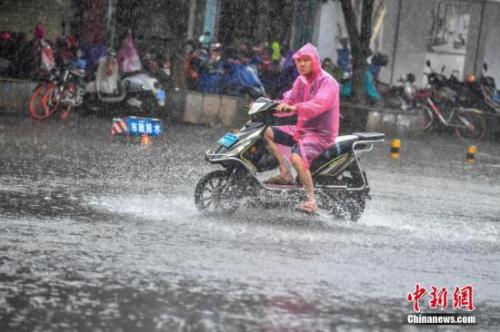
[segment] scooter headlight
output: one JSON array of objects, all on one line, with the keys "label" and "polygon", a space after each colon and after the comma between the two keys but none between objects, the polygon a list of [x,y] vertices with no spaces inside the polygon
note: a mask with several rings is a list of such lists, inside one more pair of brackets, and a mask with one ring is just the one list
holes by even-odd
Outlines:
[{"label": "scooter headlight", "polygon": [[251,104],[250,107],[248,114],[251,115],[253,115],[259,112],[266,104],[267,103],[261,102],[255,102]]}]

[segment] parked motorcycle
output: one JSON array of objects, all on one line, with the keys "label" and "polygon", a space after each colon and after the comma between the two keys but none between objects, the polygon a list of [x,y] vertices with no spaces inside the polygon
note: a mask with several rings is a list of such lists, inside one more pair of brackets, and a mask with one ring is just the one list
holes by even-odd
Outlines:
[{"label": "parked motorcycle", "polygon": [[264,87],[261,82],[260,78],[258,77],[256,68],[248,64],[242,63],[238,61],[226,61],[224,67],[225,71],[222,85],[222,93],[231,96],[248,96],[253,99],[257,99],[259,97],[266,96],[266,92]]},{"label": "parked motorcycle", "polygon": [[475,90],[479,90],[482,100],[486,106],[486,110],[487,109],[496,114],[500,115],[500,94],[497,88],[495,80],[493,77],[488,75],[488,67],[487,63],[484,63],[481,72],[481,76],[479,80],[472,80],[471,84],[477,83],[479,87]]},{"label": "parked motorcycle", "polygon": [[495,79],[488,75],[488,67],[487,63],[484,63],[481,70],[481,74],[479,78],[474,75],[469,75],[466,77],[466,81],[469,87],[474,94],[474,102],[477,107],[483,110],[486,118],[485,123],[486,121],[487,130],[489,135],[500,136],[500,93],[497,89]]},{"label": "parked motorcycle", "polygon": [[237,57],[236,52],[232,49],[226,50],[226,56],[222,57],[222,45],[216,43],[211,46],[210,50],[206,49],[197,50],[188,57],[188,68],[186,73],[191,86],[201,93],[221,94],[242,97],[248,97],[254,100],[259,97],[266,96],[266,91],[257,73],[257,68],[249,63],[249,59],[241,59]]},{"label": "parked motorcycle", "polygon": [[168,125],[171,121],[171,117],[165,106],[166,93],[157,79],[144,72],[137,72],[120,77],[115,57],[112,56],[99,64],[93,80],[85,81],[86,73],[85,69],[69,67],[61,71],[53,70],[48,81],[40,83],[34,90],[29,102],[29,110],[32,117],[38,120],[43,120],[49,118],[55,113],[59,113],[61,119],[67,118],[72,110],[78,107],[82,107],[86,113],[93,112],[98,114],[109,113],[146,116],[160,118]]},{"label": "parked motorcycle", "polygon": [[[377,53],[366,58],[368,66],[364,74],[364,91],[369,102],[373,103],[382,102],[382,97],[377,86],[382,86],[378,80],[381,69],[388,64],[390,58],[386,55],[381,53]],[[341,81],[341,97],[345,99],[351,98],[352,92],[352,71],[348,72],[345,70],[351,70],[353,68],[344,64],[342,68],[343,72],[343,77]]]},{"label": "parked motorcycle", "polygon": [[161,86],[157,78],[151,76],[149,73],[141,71],[120,75],[117,61],[115,55],[112,53],[99,63],[94,79],[85,84],[85,93],[83,102],[83,106],[87,112],[90,111],[98,114],[107,113],[149,116],[159,118],[169,123],[170,119],[165,105],[166,97],[166,92]]},{"label": "parked motorcycle", "polygon": [[401,76],[398,80],[398,85],[396,86],[388,87],[383,95],[384,100],[384,104],[389,107],[399,109],[412,113],[416,113],[415,95],[417,91],[417,88],[415,84],[415,77],[413,73],[408,73],[405,77]]},{"label": "parked motorcycle", "polygon": [[[285,204],[295,204],[305,197],[305,191],[298,181],[293,185],[282,186],[265,184],[258,177],[259,173],[275,169],[278,165],[277,161],[266,149],[263,137],[268,126],[275,125],[279,119],[273,115],[278,104],[266,98],[261,97],[251,104],[248,113],[251,119],[236,133],[227,133],[217,142],[221,145],[213,151],[207,151],[205,157],[209,163],[221,165],[223,169],[212,171],[201,178],[196,187],[194,197],[197,208],[204,213],[218,213],[229,214],[245,203],[256,206],[279,206]],[[369,189],[367,177],[359,162],[359,155],[372,149],[373,143],[384,141],[385,135],[381,133],[352,133],[354,134],[337,137],[335,144],[320,155],[312,163],[310,169],[320,208],[336,217],[348,217],[355,222],[360,218],[365,208],[366,201],[369,197]]]}]

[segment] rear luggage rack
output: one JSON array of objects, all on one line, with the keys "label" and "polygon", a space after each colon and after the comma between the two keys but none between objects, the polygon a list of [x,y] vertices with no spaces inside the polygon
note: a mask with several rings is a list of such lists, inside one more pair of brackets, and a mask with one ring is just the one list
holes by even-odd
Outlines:
[{"label": "rear luggage rack", "polygon": [[385,135],[384,133],[372,132],[356,132],[352,134],[358,136],[361,140],[378,141],[382,141],[385,139]]}]

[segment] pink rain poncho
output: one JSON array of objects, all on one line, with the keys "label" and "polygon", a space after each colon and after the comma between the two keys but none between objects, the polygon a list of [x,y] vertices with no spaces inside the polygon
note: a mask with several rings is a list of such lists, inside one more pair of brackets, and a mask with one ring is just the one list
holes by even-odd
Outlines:
[{"label": "pink rain poncho", "polygon": [[[336,80],[322,69],[319,56],[315,47],[308,43],[295,53],[293,57],[295,60],[304,56],[308,56],[312,59],[313,71],[312,78],[308,79],[302,75],[297,78],[294,83],[292,89],[284,93],[282,102],[296,106],[297,110],[297,124],[277,127],[280,130],[293,137],[298,144],[301,156],[308,170],[310,165],[314,159],[327,149],[333,145],[338,134],[339,122],[339,86]],[[285,115],[279,112],[278,116]]]},{"label": "pink rain poncho", "polygon": [[134,41],[131,32],[128,32],[125,37],[122,41],[122,45],[118,53],[117,59],[122,73],[128,73],[142,70],[142,66],[140,61],[138,52],[134,44]]},{"label": "pink rain poncho", "polygon": [[44,39],[46,35],[46,31],[44,26],[42,23],[38,23],[35,27],[34,34],[34,38],[39,39],[39,40]]}]

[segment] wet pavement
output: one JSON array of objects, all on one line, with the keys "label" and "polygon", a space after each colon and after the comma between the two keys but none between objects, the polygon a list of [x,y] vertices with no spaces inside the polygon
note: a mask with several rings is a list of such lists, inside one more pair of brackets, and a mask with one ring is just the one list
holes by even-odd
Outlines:
[{"label": "wet pavement", "polygon": [[[372,199],[358,223],[334,219],[323,213],[315,217],[303,216],[289,209],[266,210],[246,207],[230,217],[205,217],[198,213],[193,202],[194,188],[200,177],[217,167],[206,164],[203,155],[226,130],[221,127],[177,125],[170,129],[167,145],[157,142],[149,147],[107,142],[111,131],[109,119],[72,117],[66,125],[55,121],[41,123],[25,118],[0,116],[0,331],[243,331],[462,330],[466,329],[499,331],[500,324],[500,143],[489,141],[478,143],[477,164],[464,163],[468,143],[449,135],[402,140],[401,159],[389,159],[389,142],[382,143],[362,158],[371,186]],[[406,324],[406,316],[413,311],[406,294],[414,291],[418,282],[430,292],[432,286],[448,289],[451,308],[454,287],[473,285],[476,324],[472,326],[418,326]],[[430,313],[427,296],[420,305]]]}]

